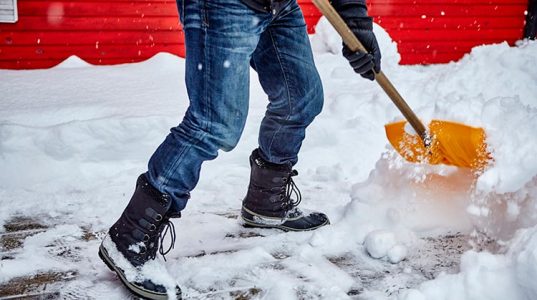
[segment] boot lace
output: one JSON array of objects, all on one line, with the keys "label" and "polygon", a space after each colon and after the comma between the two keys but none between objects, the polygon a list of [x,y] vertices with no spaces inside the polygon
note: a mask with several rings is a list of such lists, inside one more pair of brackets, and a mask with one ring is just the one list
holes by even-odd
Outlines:
[{"label": "boot lace", "polygon": [[[292,171],[289,176],[290,177],[285,178],[286,183],[284,187],[284,197],[283,197],[285,209],[289,210],[294,208],[298,206],[300,203],[302,198],[301,193],[296,184],[292,178],[293,177],[298,175],[298,171],[294,170],[292,170]],[[295,197],[292,196],[294,195]]]},{"label": "boot lace", "polygon": [[[163,230],[159,237],[159,248],[158,250],[166,262],[166,260],[165,255],[169,253],[173,248],[174,250],[174,246],[176,239],[176,234],[174,225],[170,219],[168,219],[161,225],[164,226]],[[164,250],[164,241],[167,234],[170,233],[170,244],[167,250]]]}]

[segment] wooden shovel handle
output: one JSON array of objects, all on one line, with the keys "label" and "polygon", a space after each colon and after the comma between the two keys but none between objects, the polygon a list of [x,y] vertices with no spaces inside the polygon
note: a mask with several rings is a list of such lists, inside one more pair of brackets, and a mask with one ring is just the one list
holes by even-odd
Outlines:
[{"label": "wooden shovel handle", "polygon": [[[382,71],[375,73],[375,79],[377,82],[390,98],[406,119],[426,144],[428,143],[428,139],[426,129],[422,122],[418,118]],[[368,52],[362,44],[352,32],[337,12],[327,0],[313,0],[314,3],[341,36],[344,42],[350,50]]]}]

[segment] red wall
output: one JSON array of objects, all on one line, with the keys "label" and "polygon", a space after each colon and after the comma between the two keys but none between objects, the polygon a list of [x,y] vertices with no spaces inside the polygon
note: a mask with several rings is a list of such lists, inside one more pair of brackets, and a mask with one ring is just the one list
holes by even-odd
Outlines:
[{"label": "red wall", "polygon": [[[93,64],[110,64],[142,61],[162,51],[184,56],[183,37],[178,21],[175,1],[161,0],[71,0],[48,1],[44,0],[19,0],[19,21],[15,24],[0,24],[0,68],[19,69],[45,68],[53,66],[71,55],[76,55]],[[369,0],[370,13],[378,24],[385,28],[397,43],[402,57],[402,64],[436,63],[459,59],[475,45],[505,41],[512,43],[522,36],[527,0]],[[309,0],[299,0],[312,33],[320,14]]]},{"label": "red wall", "polygon": [[522,38],[528,0],[370,0],[370,14],[374,16],[377,23],[387,30],[391,37],[397,42],[402,64],[419,64],[442,63],[459,59],[473,47],[478,45],[496,43],[506,41],[512,44]]}]

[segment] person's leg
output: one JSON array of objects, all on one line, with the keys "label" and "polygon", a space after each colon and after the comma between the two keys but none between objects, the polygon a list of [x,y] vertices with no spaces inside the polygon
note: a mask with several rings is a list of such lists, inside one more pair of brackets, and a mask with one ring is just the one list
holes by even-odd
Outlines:
[{"label": "person's leg", "polygon": [[285,8],[271,23],[262,35],[251,62],[270,101],[260,129],[258,149],[254,150],[250,158],[251,170],[250,182],[247,194],[243,202],[241,217],[247,225],[262,227],[272,227],[293,231],[312,230],[330,223],[325,214],[315,212],[307,213],[297,209],[301,196],[291,177],[298,174],[291,168],[297,161],[297,156],[305,135],[306,128],[321,111],[323,103],[323,92],[321,82],[314,63],[304,19],[296,1],[292,1]]},{"label": "person's leg", "polygon": [[187,54],[186,61],[186,81],[190,104],[182,123],[174,128],[150,159],[148,172],[139,176],[134,194],[121,216],[110,229],[99,249],[99,255],[108,266],[119,275],[120,279],[130,291],[145,298],[154,299],[168,299],[168,294],[181,295],[181,291],[172,278],[166,278],[165,268],[161,269],[159,276],[144,274],[145,266],[155,271],[157,253],[168,253],[162,247],[163,235],[170,232],[172,236],[172,246],[175,239],[175,232],[169,218],[180,217],[179,211],[185,207],[189,193],[197,183],[202,161],[216,158],[218,149],[231,150],[236,144],[242,132],[248,108],[249,63],[264,26],[262,22],[252,22],[258,15],[239,0],[185,0],[178,3],[184,28]]},{"label": "person's leg", "polygon": [[190,105],[181,123],[176,127],[171,129],[170,133],[152,156],[148,165],[148,180],[160,191],[171,195],[175,204],[174,210],[179,211],[185,207],[191,191],[197,183],[202,162],[216,158],[218,149],[229,151],[235,147],[243,130],[248,110],[249,84],[249,62],[263,29],[263,25],[259,14],[246,6],[239,0],[184,1],[183,17],[186,46],[186,82]]},{"label": "person's leg", "polygon": [[526,23],[524,31],[524,38],[529,38],[527,39],[535,40],[537,37],[537,0],[529,0],[528,4],[528,8],[526,18]]},{"label": "person's leg", "polygon": [[259,79],[270,100],[266,114],[261,124],[259,138],[260,156],[269,162],[279,164],[290,163],[294,165],[297,161],[297,156],[305,135],[306,128],[321,111],[323,104],[323,91],[321,81],[314,63],[312,52],[303,15],[295,0],[281,12],[281,13],[268,27],[261,37],[260,41],[252,59],[252,65],[259,75]]}]

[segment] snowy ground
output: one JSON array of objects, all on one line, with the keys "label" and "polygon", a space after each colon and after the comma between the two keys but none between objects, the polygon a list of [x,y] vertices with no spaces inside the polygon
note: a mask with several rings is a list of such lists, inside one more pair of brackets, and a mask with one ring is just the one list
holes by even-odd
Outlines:
[{"label": "snowy ground", "polygon": [[[309,129],[297,167],[301,175],[296,179],[304,197],[302,206],[326,211],[333,224],[315,232],[297,233],[243,228],[236,219],[249,176],[248,155],[256,145],[258,126],[267,102],[253,72],[249,120],[238,148],[204,165],[201,180],[182,218],[175,221],[178,237],[175,249],[168,256],[166,266],[190,299],[371,299],[428,300],[439,299],[537,299],[537,154],[537,67],[537,43],[523,43],[514,48],[504,44],[478,47],[458,63],[425,67],[397,65],[398,55],[388,36],[376,27],[384,53],[383,69],[422,119],[442,118],[485,128],[494,162],[481,175],[457,168],[407,164],[392,151],[385,137],[383,125],[399,118],[398,112],[376,84],[355,76],[339,54],[340,42],[324,21],[312,38],[317,64],[325,86],[326,102],[323,113]],[[105,231],[120,214],[133,190],[136,176],[145,170],[147,159],[172,127],[180,121],[187,104],[183,79],[184,60],[162,53],[145,63],[105,67],[89,66],[74,57],[50,70],[22,71],[0,71],[0,220],[0,298],[16,295],[39,295],[53,299],[127,299],[131,297],[97,256],[97,247]]]}]

